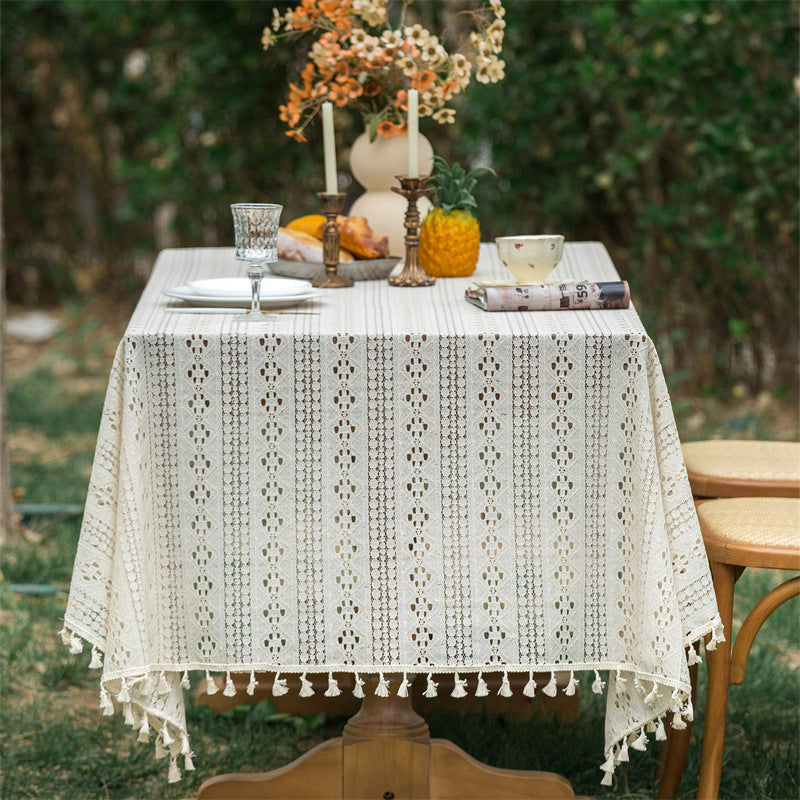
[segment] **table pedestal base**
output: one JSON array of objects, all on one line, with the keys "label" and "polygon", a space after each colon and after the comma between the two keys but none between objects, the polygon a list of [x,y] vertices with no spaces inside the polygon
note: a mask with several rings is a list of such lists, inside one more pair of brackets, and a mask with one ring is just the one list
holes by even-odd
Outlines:
[{"label": "table pedestal base", "polygon": [[197,800],[381,800],[484,800],[489,797],[501,800],[540,798],[544,800],[575,800],[570,782],[556,773],[500,769],[480,763],[448,740],[430,738],[427,723],[413,711],[410,698],[401,698],[394,694],[384,699],[373,695],[374,686],[368,688],[360,710],[346,725],[342,737],[326,741],[287,766],[265,773],[241,773],[216,776],[204,782],[198,791]]}]

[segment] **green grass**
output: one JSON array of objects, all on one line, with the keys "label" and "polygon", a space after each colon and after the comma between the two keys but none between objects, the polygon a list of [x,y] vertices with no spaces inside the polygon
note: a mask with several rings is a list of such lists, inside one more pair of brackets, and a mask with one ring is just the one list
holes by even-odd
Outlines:
[{"label": "green grass", "polygon": [[[3,800],[91,800],[102,798],[181,798],[190,796],[203,779],[222,772],[264,770],[283,765],[314,745],[340,732],[344,720],[277,716],[268,701],[216,715],[187,696],[187,717],[197,769],[175,785],[166,784],[166,762],[154,760],[152,745],[139,745],[119,715],[106,719],[98,708],[97,672],[88,670],[89,653],[71,656],[58,637],[66,596],[40,598],[16,596],[0,594],[0,746]],[[731,688],[721,799],[768,798],[784,800],[800,797],[800,616],[796,599],[777,610],[758,634],[750,659],[745,686]],[[600,787],[605,701],[583,686],[581,712],[572,724],[557,720],[514,722],[483,714],[433,712],[428,718],[432,735],[450,739],[479,760],[505,768],[554,770],[569,778],[577,792],[601,798],[642,798],[655,796],[657,751],[652,742],[646,753],[632,753],[630,763],[617,770],[613,787]],[[102,407],[103,391],[72,392],[67,385],[76,372],[54,370],[52,361],[42,360],[42,365],[10,378],[10,432],[37,431],[51,443],[69,435],[96,433]],[[68,585],[81,520],[74,518],[26,520],[42,539],[7,548],[0,554],[0,568],[7,583],[44,583]],[[26,488],[24,502],[83,502],[92,450],[84,444],[54,463],[42,457],[41,448],[16,454],[12,469],[13,486]],[[779,415],[746,410],[715,411],[707,404],[691,438],[716,433],[794,437],[794,416],[789,413],[790,429],[775,427]],[[749,606],[786,576],[770,571],[747,570],[737,585],[736,615],[741,621]],[[680,797],[693,798],[698,776],[703,714],[701,701],[697,710],[691,751]],[[678,400],[675,407],[680,426],[698,414],[695,404]],[[96,365],[101,384],[109,363]],[[704,697],[704,673],[701,668],[700,698]]]}]

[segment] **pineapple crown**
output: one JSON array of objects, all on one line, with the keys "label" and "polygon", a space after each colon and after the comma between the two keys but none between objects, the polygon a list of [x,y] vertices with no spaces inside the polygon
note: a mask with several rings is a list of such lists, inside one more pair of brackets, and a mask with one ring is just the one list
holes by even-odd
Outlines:
[{"label": "pineapple crown", "polygon": [[428,183],[434,190],[431,199],[434,206],[442,208],[445,213],[455,210],[462,210],[472,214],[477,210],[477,204],[473,192],[477,179],[482,173],[487,172],[496,176],[495,171],[488,167],[480,167],[467,173],[458,163],[454,163],[451,167],[443,157],[436,155],[434,159],[434,171]]}]

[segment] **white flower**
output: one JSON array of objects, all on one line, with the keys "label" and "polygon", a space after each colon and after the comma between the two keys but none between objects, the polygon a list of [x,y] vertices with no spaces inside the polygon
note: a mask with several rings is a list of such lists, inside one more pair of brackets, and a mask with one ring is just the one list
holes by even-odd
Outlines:
[{"label": "white flower", "polygon": [[360,28],[353,28],[350,37],[350,42],[357,47],[363,45],[368,38],[372,38],[362,29]]},{"label": "white flower", "polygon": [[490,66],[488,60],[485,60],[478,64],[475,73],[476,80],[481,83],[487,84],[491,82]]},{"label": "white flower", "polygon": [[415,61],[411,58],[407,56],[399,59],[396,63],[406,77],[411,77],[416,74],[418,70]]},{"label": "white flower", "polygon": [[418,108],[418,113],[420,117],[430,116],[433,112],[433,108],[429,105],[423,102],[420,102]]},{"label": "white flower", "polygon": [[279,31],[284,21],[283,15],[279,12],[277,8],[272,8],[273,13],[272,30],[276,32]]},{"label": "white flower", "polygon": [[422,49],[432,35],[418,23],[410,27],[406,27],[404,32],[406,40]]},{"label": "white flower", "polygon": [[471,70],[471,65],[466,56],[461,53],[455,53],[451,59],[451,76],[454,79],[458,78],[469,77]]},{"label": "white flower", "polygon": [[265,27],[263,31],[261,40],[262,46],[265,51],[274,43],[274,35],[272,31],[269,27]]},{"label": "white flower", "polygon": [[432,69],[436,69],[447,61],[448,55],[445,49],[438,42],[434,43],[429,42],[422,50],[420,58]]},{"label": "white flower", "polygon": [[385,30],[380,37],[381,42],[387,47],[400,47],[404,41],[402,32],[398,30]]},{"label": "white flower", "polygon": [[433,119],[441,124],[450,124],[454,123],[455,117],[455,110],[447,108],[441,108],[433,114]]},{"label": "white flower", "polygon": [[502,18],[505,14],[505,10],[503,6],[501,0],[490,0],[490,4],[497,18]]},{"label": "white flower", "polygon": [[365,59],[370,60],[374,59],[384,52],[379,39],[369,35],[361,46],[361,51]]},{"label": "white flower", "polygon": [[386,0],[354,0],[353,5],[353,9],[354,13],[361,17],[368,25],[377,26],[384,24],[386,20]]},{"label": "white flower", "polygon": [[489,74],[491,83],[495,83],[501,81],[505,76],[504,68],[506,63],[500,59],[493,59],[489,65]]}]

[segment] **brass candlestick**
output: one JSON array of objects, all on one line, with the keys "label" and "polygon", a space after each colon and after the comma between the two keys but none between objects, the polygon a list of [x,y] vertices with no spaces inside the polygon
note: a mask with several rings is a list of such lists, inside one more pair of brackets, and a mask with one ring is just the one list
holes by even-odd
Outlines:
[{"label": "brass candlestick", "polygon": [[412,178],[404,175],[396,176],[400,183],[400,188],[392,186],[392,190],[404,196],[408,202],[404,223],[406,230],[405,241],[406,253],[404,266],[402,272],[398,276],[388,277],[389,284],[396,286],[429,286],[435,284],[435,278],[429,276],[419,264],[418,258],[420,217],[417,205],[418,198],[433,194],[433,189],[426,186],[428,176]]},{"label": "brass candlestick", "polygon": [[345,198],[343,193],[330,194],[326,193],[318,193],[322,204],[322,210],[326,217],[326,222],[323,234],[323,258],[325,266],[325,274],[313,279],[312,286],[320,288],[343,288],[353,286],[353,282],[337,273],[340,251],[340,237],[337,222],[337,217],[343,209]]}]

